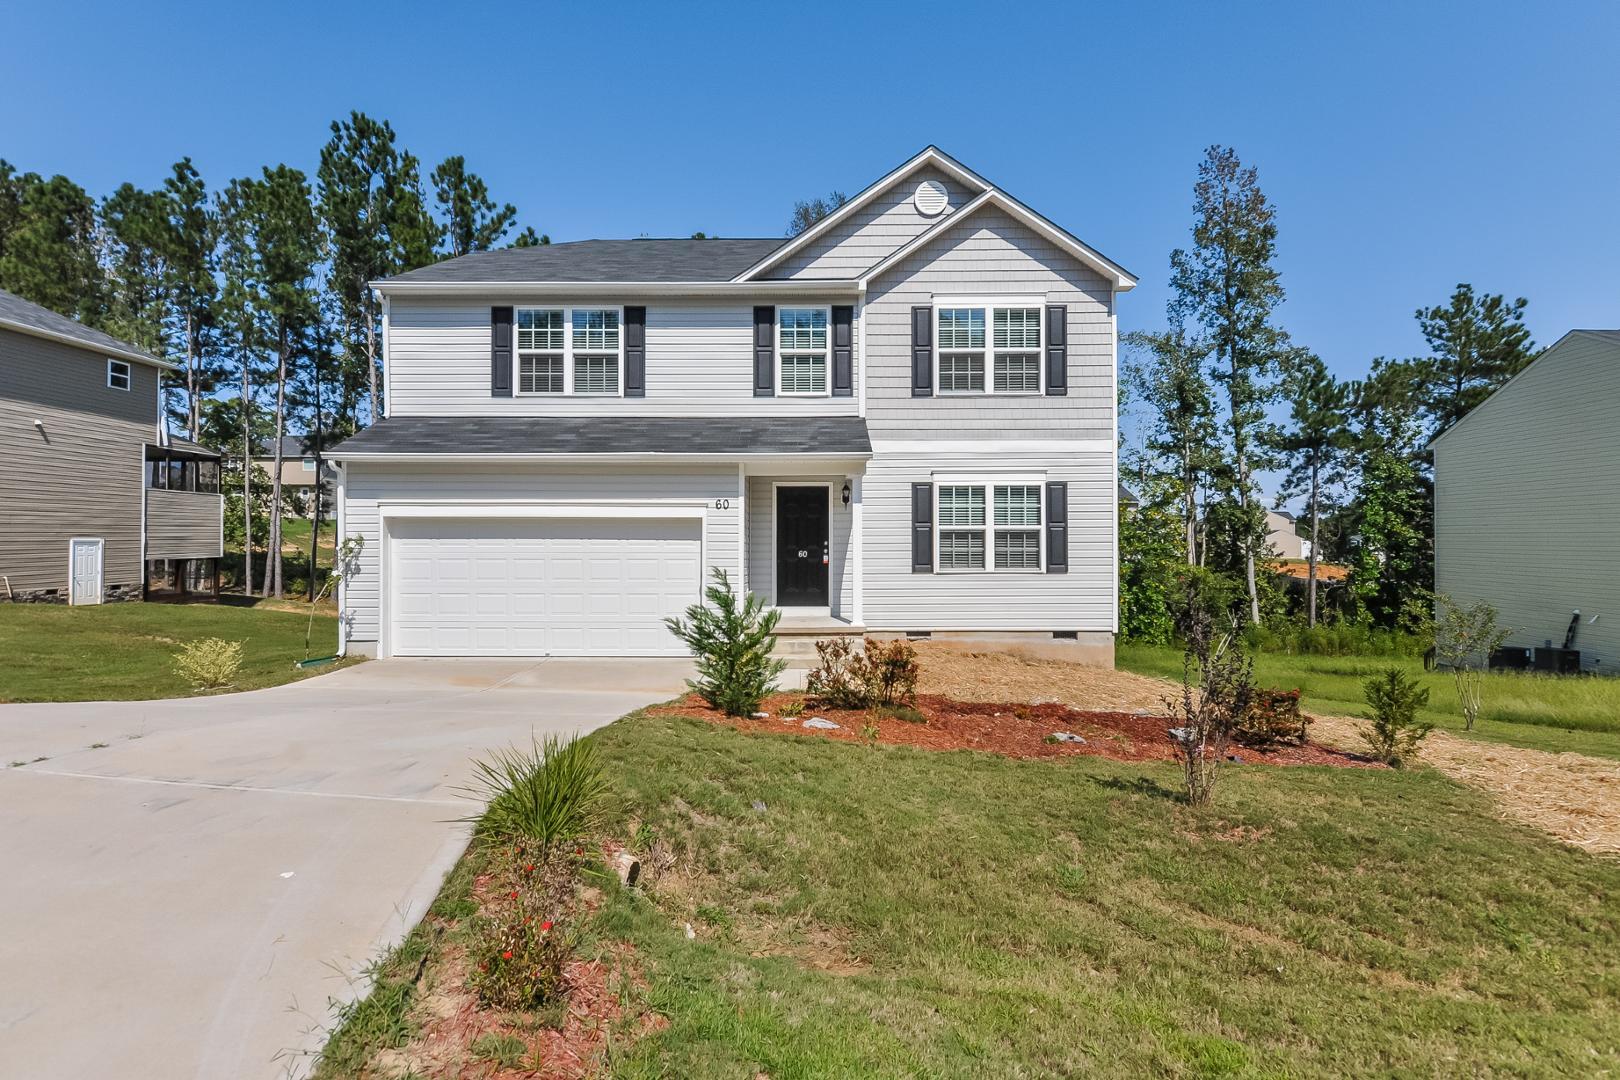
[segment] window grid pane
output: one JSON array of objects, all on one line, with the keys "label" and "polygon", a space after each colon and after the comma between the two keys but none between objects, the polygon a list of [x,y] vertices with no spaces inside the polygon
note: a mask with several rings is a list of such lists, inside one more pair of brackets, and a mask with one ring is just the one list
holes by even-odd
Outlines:
[{"label": "window grid pane", "polygon": [[1041,525],[1041,498],[1039,486],[1033,485],[996,485],[994,499],[994,519],[996,525],[1018,525],[1037,526]]},{"label": "window grid pane", "polygon": [[978,531],[945,531],[940,533],[939,564],[941,569],[983,569],[985,561],[984,534]]},{"label": "window grid pane", "polygon": [[1040,389],[1039,355],[1035,353],[998,353],[995,362],[994,388],[997,393],[1038,393]]},{"label": "window grid pane", "polygon": [[825,351],[827,347],[827,311],[823,309],[793,309],[785,308],[780,311],[780,324],[779,338],[782,353]]},{"label": "window grid pane", "polygon": [[1013,569],[1036,570],[1040,569],[1040,533],[1033,531],[997,531],[995,535],[995,569]]},{"label": "window grid pane", "polygon": [[619,390],[619,369],[617,356],[576,356],[574,366],[574,393],[579,394],[616,394]]},{"label": "window grid pane", "polygon": [[994,313],[994,347],[998,350],[1040,350],[1040,310],[1035,308],[1015,308],[1011,309],[996,309]]},{"label": "window grid pane", "polygon": [[562,310],[520,309],[517,313],[517,348],[521,351],[561,352],[564,347]]},{"label": "window grid pane", "polygon": [[983,526],[985,522],[985,489],[980,486],[944,486],[939,489],[939,522],[942,527],[957,526]]},{"label": "window grid pane", "polygon": [[786,394],[811,394],[824,393],[826,389],[826,355],[783,356],[782,364],[782,392]]},{"label": "window grid pane", "polygon": [[985,346],[985,317],[983,308],[955,308],[939,310],[939,349],[944,350],[982,350]]},{"label": "window grid pane", "polygon": [[958,353],[954,354],[942,354],[940,360],[940,391],[945,392],[982,392],[984,388],[984,358],[982,353]]},{"label": "window grid pane", "polygon": [[519,393],[551,393],[560,394],[564,392],[564,364],[562,355],[525,355],[520,358]]},{"label": "window grid pane", "polygon": [[619,311],[611,309],[577,309],[572,312],[573,336],[573,347],[577,352],[618,352],[620,341]]}]

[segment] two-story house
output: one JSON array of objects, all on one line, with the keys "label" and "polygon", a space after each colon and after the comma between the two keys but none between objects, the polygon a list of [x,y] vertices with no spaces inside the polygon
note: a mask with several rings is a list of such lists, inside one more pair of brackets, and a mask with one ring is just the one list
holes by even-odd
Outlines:
[{"label": "two-story house", "polygon": [[374,283],[383,300],[386,418],[329,452],[340,463],[339,532],[365,540],[357,571],[342,583],[344,648],[377,655],[680,655],[662,620],[698,600],[713,567],[812,631],[1062,640],[1077,658],[1111,662],[1117,608],[1116,297],[1136,282],[1121,266],[931,146],[792,239],[597,240],[473,254]]},{"label": "two-story house", "polygon": [[0,600],[93,604],[116,600],[212,598],[217,595],[217,566],[223,544],[219,454],[168,434],[161,415],[160,378],[173,365],[62,315],[0,290],[0,492]]}]

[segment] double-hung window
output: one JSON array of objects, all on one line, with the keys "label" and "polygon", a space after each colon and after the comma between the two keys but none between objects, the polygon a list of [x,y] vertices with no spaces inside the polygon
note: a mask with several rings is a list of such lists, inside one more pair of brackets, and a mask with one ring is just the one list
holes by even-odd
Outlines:
[{"label": "double-hung window", "polygon": [[109,388],[125,391],[130,391],[132,382],[132,372],[131,365],[127,362],[114,359],[107,359],[107,384]]},{"label": "double-hung window", "polygon": [[1036,301],[1010,301],[1000,304],[990,301],[941,301],[936,309],[936,344],[938,360],[938,387],[940,394],[1040,394],[1042,390],[1042,306]]},{"label": "double-hung window", "polygon": [[1041,571],[1042,564],[1043,485],[1038,480],[999,482],[994,479],[940,482],[937,486],[937,568],[941,571]]},{"label": "double-hung window", "polygon": [[779,388],[782,395],[825,395],[828,391],[828,338],[829,310],[823,307],[813,308],[780,308],[778,315]]},{"label": "double-hung window", "polygon": [[618,395],[621,391],[622,353],[621,309],[615,308],[521,308],[515,311],[517,386],[518,394],[555,395]]}]

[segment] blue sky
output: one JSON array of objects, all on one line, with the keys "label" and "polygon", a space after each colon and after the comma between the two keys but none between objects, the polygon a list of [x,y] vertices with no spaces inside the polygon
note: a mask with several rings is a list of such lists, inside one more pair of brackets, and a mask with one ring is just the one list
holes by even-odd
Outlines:
[{"label": "blue sky", "polygon": [[1620,3],[1575,3],[891,5],[867,4],[282,4],[247,5],[9,4],[0,58],[0,153],[22,169],[65,173],[99,195],[124,180],[155,185],[175,158],[190,154],[212,185],[281,160],[312,170],[329,121],[356,108],[387,119],[425,162],[460,152],[528,222],[560,241],[609,235],[779,235],[793,201],[837,187],[851,193],[932,141],[1140,275],[1143,284],[1120,302],[1121,330],[1162,323],[1169,250],[1186,242],[1195,165],[1209,142],[1235,145],[1279,209],[1284,325],[1343,375],[1361,374],[1371,357],[1419,352],[1413,308],[1445,300],[1456,282],[1530,298],[1530,326],[1544,345],[1570,327],[1620,327],[1620,83],[1615,82]]}]

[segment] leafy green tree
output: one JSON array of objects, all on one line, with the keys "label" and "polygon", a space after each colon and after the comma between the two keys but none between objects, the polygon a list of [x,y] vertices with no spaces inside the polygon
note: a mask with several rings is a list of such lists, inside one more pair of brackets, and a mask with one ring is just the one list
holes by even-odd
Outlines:
[{"label": "leafy green tree", "polygon": [[446,159],[433,172],[431,177],[449,245],[449,258],[494,248],[514,223],[518,211],[510,204],[498,204],[490,198],[487,183],[477,175],[467,171],[464,156],[456,155]]},{"label": "leafy green tree", "polygon": [[1170,601],[1177,587],[1177,574],[1186,572],[1183,523],[1179,507],[1179,491],[1175,476],[1156,473],[1138,492],[1140,504],[1134,508],[1121,504],[1119,510],[1120,633],[1125,639],[1150,644],[1170,644],[1175,632],[1175,615]]},{"label": "leafy green tree", "polygon": [[166,354],[164,335],[168,306],[169,266],[169,226],[167,200],[162,190],[148,192],[125,182],[102,202],[100,214],[104,240],[104,257],[107,265],[108,309],[105,324],[108,331],[157,356]]},{"label": "leafy green tree", "polygon": [[1361,516],[1351,543],[1351,588],[1360,614],[1387,628],[1396,626],[1407,596],[1433,587],[1428,503],[1418,468],[1412,459],[1386,448],[1375,449],[1365,459],[1356,493]]},{"label": "leafy green tree", "polygon": [[1308,626],[1317,625],[1318,564],[1325,489],[1341,482],[1353,438],[1348,422],[1350,387],[1332,377],[1319,357],[1307,351],[1294,350],[1283,363],[1282,395],[1289,407],[1288,422],[1271,429],[1270,445],[1290,463],[1280,491],[1285,499],[1304,493],[1308,520],[1310,549],[1307,559],[1307,596]]},{"label": "leafy green tree", "polygon": [[1158,332],[1133,332],[1124,338],[1135,356],[1127,362],[1122,390],[1128,389],[1147,409],[1145,448],[1151,461],[1171,479],[1172,501],[1177,508],[1185,564],[1199,565],[1200,494],[1207,486],[1213,469],[1220,463],[1212,388],[1203,366],[1207,351],[1201,343],[1189,340],[1183,329]]},{"label": "leafy green tree", "polygon": [[1433,624],[1436,659],[1452,671],[1465,721],[1465,730],[1473,730],[1481,710],[1484,680],[1483,675],[1494,652],[1498,649],[1512,632],[1498,623],[1498,611],[1488,601],[1480,600],[1465,608],[1445,594],[1436,598],[1438,612]]},{"label": "leafy green tree", "polygon": [[847,195],[840,191],[834,190],[825,196],[817,197],[807,201],[798,201],[794,204],[786,234],[790,237],[797,236],[837,210],[848,201]]},{"label": "leafy green tree", "polygon": [[1471,284],[1459,283],[1447,305],[1417,310],[1415,314],[1431,355],[1416,361],[1422,372],[1420,406],[1431,423],[1429,439],[1456,422],[1534,359],[1538,352],[1523,321],[1527,302],[1523,297],[1509,302],[1501,294],[1476,294]]},{"label": "leafy green tree", "polygon": [[1276,212],[1259,186],[1256,168],[1243,165],[1231,147],[1210,146],[1200,164],[1194,190],[1193,244],[1189,249],[1177,249],[1171,254],[1173,296],[1170,306],[1173,327],[1198,326],[1204,330],[1214,364],[1212,377],[1224,393],[1227,407],[1225,426],[1231,457],[1222,498],[1231,505],[1227,513],[1249,594],[1251,622],[1260,622],[1260,608],[1255,565],[1264,534],[1264,511],[1258,502],[1253,473],[1264,461],[1262,439],[1267,404],[1274,396],[1274,372],[1287,343],[1284,333],[1273,324],[1273,315],[1285,295],[1274,263],[1277,233]]},{"label": "leafy green tree", "polygon": [[98,327],[105,324],[105,281],[98,257],[96,203],[82,188],[60,174],[46,179],[35,173],[17,173],[14,167],[0,159],[0,288],[55,311]]}]

